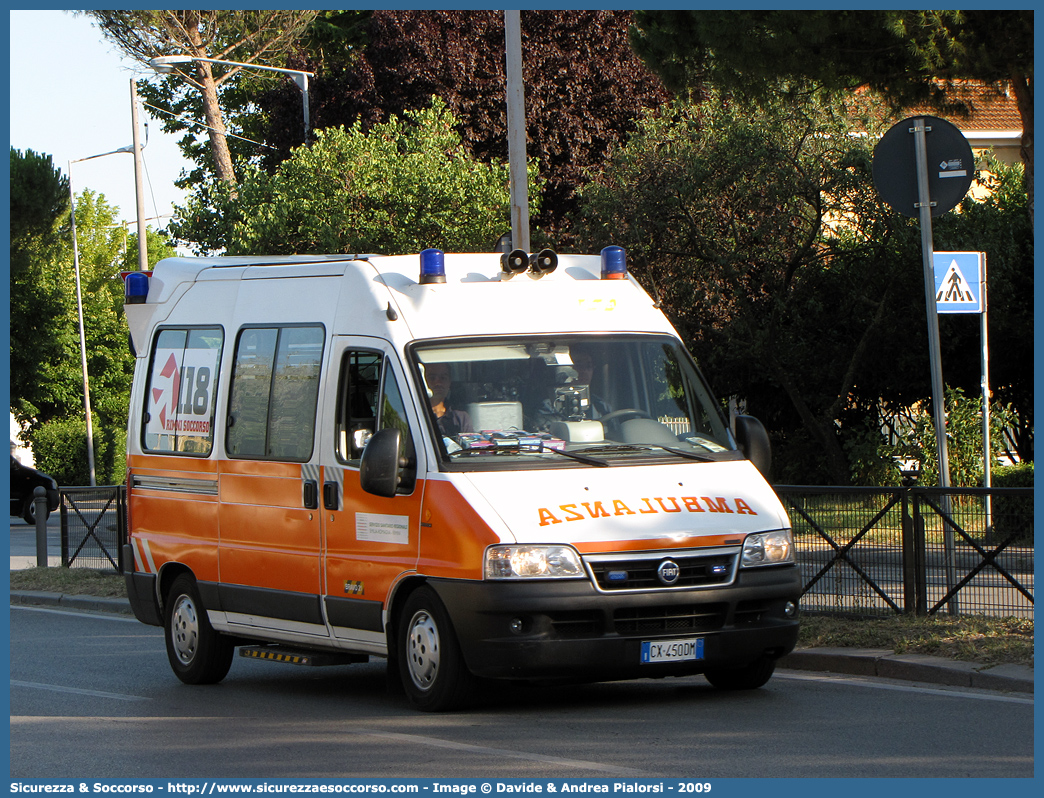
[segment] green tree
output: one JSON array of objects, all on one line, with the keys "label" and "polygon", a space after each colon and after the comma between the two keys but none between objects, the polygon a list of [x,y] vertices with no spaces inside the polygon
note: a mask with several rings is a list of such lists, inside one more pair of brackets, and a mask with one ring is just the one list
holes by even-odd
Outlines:
[{"label": "green tree", "polygon": [[[583,192],[583,212],[577,226],[588,249],[615,242],[628,248],[634,274],[659,299],[721,395],[741,397],[775,434],[777,479],[800,482],[875,482],[893,470],[881,431],[887,413],[928,403],[931,391],[918,224],[891,212],[875,192],[870,173],[871,139],[847,135],[854,123],[843,104],[806,99],[802,105],[783,98],[754,107],[714,97],[704,103],[677,104],[668,112],[649,116]],[[968,196],[958,211],[936,219],[936,247],[941,250],[986,250],[990,264],[991,382],[997,402],[1011,409],[1022,459],[1032,459],[1032,279],[1033,245],[1020,169],[992,163],[990,172],[979,176],[989,190],[981,200]],[[975,318],[942,318],[944,372],[949,387],[979,394],[979,326]]]},{"label": "green tree", "polygon": [[[989,190],[979,199],[969,195],[963,201],[958,212],[943,215],[932,224],[936,251],[982,251],[986,253],[988,288],[987,293],[990,388],[996,401],[1012,408],[1015,449],[1023,462],[1034,458],[1034,235],[1027,209],[1028,198],[1023,190],[1022,165],[1006,166],[988,157],[985,172],[979,175],[984,187]],[[943,368],[947,385],[962,389],[969,396],[979,396],[981,379],[981,342],[979,317],[961,314],[940,316]]]},{"label": "green tree", "polygon": [[[12,370],[11,409],[21,421],[30,424],[30,439],[39,426],[52,420],[83,415],[83,389],[74,263],[68,209],[51,248],[38,251],[30,269],[11,275],[11,358]],[[76,199],[77,229],[85,339],[92,406],[97,425],[124,427],[134,360],[129,351],[123,308],[123,283],[119,271],[136,267],[136,243],[117,220],[117,212],[103,197],[85,189]],[[149,230],[149,261],[174,253],[163,235]]]},{"label": "green tree", "polygon": [[53,166],[51,156],[38,154],[29,149],[24,153],[12,148],[10,162],[10,226],[11,248],[10,299],[10,374],[11,406],[23,419],[36,417],[39,407],[54,406],[56,398],[44,386],[51,372],[51,364],[62,363],[70,351],[67,331],[55,331],[55,321],[66,317],[67,297],[63,290],[63,274],[58,264],[67,240],[62,222],[68,220],[69,204],[69,186],[67,178]]},{"label": "green tree", "polygon": [[759,11],[637,11],[632,39],[635,49],[674,91],[699,90],[708,85],[742,96],[764,99],[780,91],[781,81],[807,81],[826,90],[848,92],[864,86],[884,96],[896,111],[926,104],[950,114],[967,111],[956,89],[961,81],[970,79],[1013,90],[1023,123],[1022,155],[1031,217],[1033,209],[1033,10],[986,9],[962,11],[823,11],[797,10]]},{"label": "green tree", "polygon": [[63,215],[68,214],[69,198],[69,180],[53,165],[51,156],[39,154],[31,150],[21,151],[10,148],[10,192],[9,196],[11,269],[14,274],[31,268],[34,260],[42,253],[54,248],[59,238],[59,225]]},{"label": "green tree", "polygon": [[[677,104],[660,115],[649,115],[628,143],[613,153],[605,168],[584,190],[580,237],[592,250],[606,243],[622,244],[631,255],[634,275],[650,289],[687,340],[720,395],[739,396],[793,449],[796,437],[806,441],[800,479],[844,484],[851,478],[838,421],[849,413],[853,425],[877,404],[880,386],[869,383],[866,365],[879,350],[888,346],[902,362],[893,313],[905,281],[902,250],[917,239],[910,225],[896,219],[878,200],[870,175],[871,152],[868,140],[847,135],[852,121],[840,103],[766,101],[759,109],[716,98],[700,104]],[[787,457],[779,457],[777,476],[786,476]],[[861,409],[852,399],[869,397]]]},{"label": "green tree", "polygon": [[489,250],[509,225],[508,170],[504,164],[483,165],[467,154],[455,129],[456,120],[441,101],[435,100],[429,108],[395,117],[364,134],[361,124],[318,131],[313,146],[298,149],[270,175],[256,168],[248,169],[234,192],[218,181],[200,187],[171,225],[173,235],[206,251],[223,250],[229,254],[347,252],[403,253],[431,247],[460,251]]},{"label": "green tree", "polygon": [[[948,456],[951,480],[954,487],[981,487],[983,483],[983,432],[982,399],[978,395],[967,396],[962,389],[946,389],[945,403],[947,419]],[[886,450],[895,457],[918,463],[921,484],[933,485],[938,483],[938,457],[932,413],[929,406],[919,406],[912,415],[912,424],[898,445]],[[1002,405],[992,405],[990,415],[991,464],[1004,452],[1002,431],[1013,420],[1010,409]]]},{"label": "green tree", "polygon": [[[470,153],[485,163],[507,160],[503,11],[461,10],[448,11],[385,9],[372,12],[365,28],[350,28],[343,39],[348,57],[337,59],[334,45],[322,49],[324,60],[312,85],[315,127],[350,126],[361,120],[364,131],[394,115],[426,107],[432,95],[440,97],[455,115],[458,134]],[[627,36],[631,11],[527,10],[520,14],[527,117],[527,154],[539,161],[544,182],[535,226],[559,248],[570,245],[560,225],[576,205],[576,187],[584,182],[584,170],[602,161],[609,147],[631,132],[640,113],[670,99],[659,80],[630,49]],[[269,114],[272,128],[260,138],[277,149],[264,158],[266,170],[287,156],[297,140],[287,134],[297,119],[291,86],[256,100]]]},{"label": "green tree", "polygon": [[[181,55],[272,66],[287,54],[319,12],[302,10],[97,10],[84,12],[93,19],[108,40],[129,56],[145,64],[157,56]],[[193,62],[176,69],[159,91],[149,86],[142,86],[142,94],[153,104],[166,101],[167,110],[178,114],[192,107],[186,100],[188,87],[199,93],[213,172],[221,181],[235,183],[235,171],[226,136],[228,132],[219,99],[219,89],[241,71],[242,67]],[[181,144],[191,156],[199,154],[195,137],[191,132]],[[181,123],[172,122],[170,127],[175,128]]]}]

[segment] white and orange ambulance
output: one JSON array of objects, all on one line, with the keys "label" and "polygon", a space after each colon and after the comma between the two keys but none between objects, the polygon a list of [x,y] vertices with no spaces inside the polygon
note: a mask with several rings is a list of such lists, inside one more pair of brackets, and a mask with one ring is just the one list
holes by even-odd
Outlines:
[{"label": "white and orange ambulance", "polygon": [[479,678],[518,680],[599,680],[703,674],[716,687],[760,687],[796,643],[801,582],[787,515],[765,479],[769,446],[763,426],[745,415],[728,422],[672,326],[627,270],[624,251],[610,246],[599,256],[511,253],[255,257],[173,258],[127,278],[126,313],[137,358],[129,420],[127,585],[138,619],[164,628],[170,665],[184,683],[213,683],[226,677],[237,646],[241,655],[305,664],[344,663],[384,656],[416,707],[437,711],[462,704]]}]

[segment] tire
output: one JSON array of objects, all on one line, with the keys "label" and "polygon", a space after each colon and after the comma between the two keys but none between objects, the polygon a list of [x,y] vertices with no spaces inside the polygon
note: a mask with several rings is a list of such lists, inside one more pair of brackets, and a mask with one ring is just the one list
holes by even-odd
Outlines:
[{"label": "tire", "polygon": [[759,688],[766,684],[774,673],[776,661],[768,657],[764,657],[747,666],[738,668],[708,670],[704,674],[705,678],[716,688],[724,690],[750,690]]},{"label": "tire", "polygon": [[399,673],[403,688],[414,707],[424,711],[446,711],[465,705],[477,689],[477,680],[466,666],[447,611],[435,592],[430,587],[422,586],[415,590],[407,599],[399,616],[396,630]]},{"label": "tire", "polygon": [[177,677],[184,683],[196,685],[217,683],[225,677],[230,669],[235,649],[232,640],[217,633],[210,624],[194,578],[187,574],[181,574],[175,579],[167,595],[164,608],[166,650],[171,667]]},{"label": "tire", "polygon": [[[35,503],[35,497],[31,496],[25,500],[23,507],[22,518],[25,520],[27,524],[35,526],[36,522]],[[45,521],[49,518],[50,510],[48,509],[45,516]]]}]

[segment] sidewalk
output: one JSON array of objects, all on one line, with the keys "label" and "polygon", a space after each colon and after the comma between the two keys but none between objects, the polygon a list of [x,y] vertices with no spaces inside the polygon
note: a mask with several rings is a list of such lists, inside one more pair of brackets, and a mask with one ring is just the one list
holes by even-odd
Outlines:
[{"label": "sidewalk", "polygon": [[887,649],[825,648],[797,649],[779,662],[779,667],[797,670],[825,672],[924,682],[943,685],[1028,693],[1034,693],[1034,669],[1025,665],[1010,664],[988,665],[917,654],[896,654]]},{"label": "sidewalk", "polygon": [[[796,650],[779,662],[779,668],[865,676],[930,683],[940,685],[976,688],[1033,694],[1034,690],[1033,669],[1029,666],[1009,664],[989,666],[980,663],[966,662],[915,654],[898,655],[886,649],[814,648]],[[11,591],[11,604],[50,606],[96,612],[107,612],[134,616],[127,599],[68,595],[29,591]]]}]

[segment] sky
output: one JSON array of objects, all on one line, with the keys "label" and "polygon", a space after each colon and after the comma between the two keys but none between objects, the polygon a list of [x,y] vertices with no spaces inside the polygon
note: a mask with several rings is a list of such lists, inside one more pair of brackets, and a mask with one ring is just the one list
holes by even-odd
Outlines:
[{"label": "sky", "polygon": [[[88,18],[57,10],[10,11],[10,146],[51,156],[55,167],[68,176],[70,162],[130,146],[133,141],[130,82],[159,79],[150,69],[120,55]],[[145,212],[150,227],[165,228],[174,204],[184,204],[185,194],[172,184],[188,165],[177,147],[177,136],[162,133],[160,123],[139,106],[139,137],[144,146],[143,192]],[[122,153],[70,165],[75,194],[87,189],[103,194],[110,205],[117,206],[122,221],[136,221],[135,183],[132,153]],[[27,65],[32,65],[31,78]]]}]

